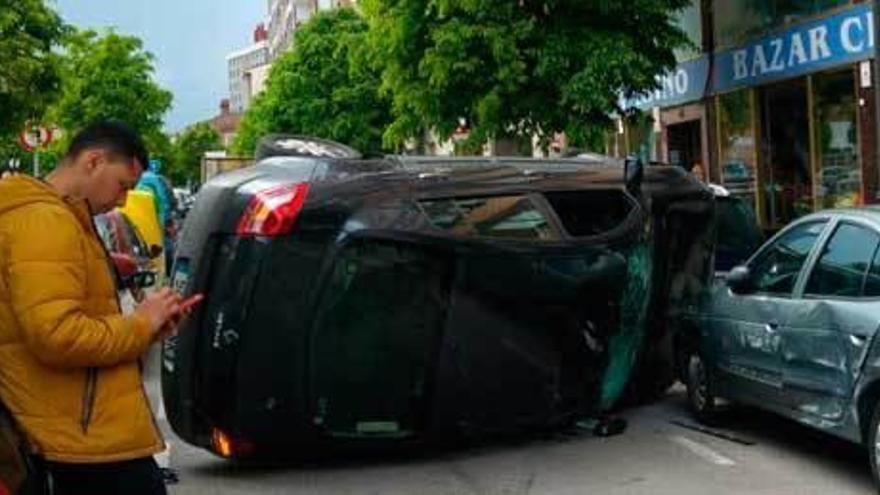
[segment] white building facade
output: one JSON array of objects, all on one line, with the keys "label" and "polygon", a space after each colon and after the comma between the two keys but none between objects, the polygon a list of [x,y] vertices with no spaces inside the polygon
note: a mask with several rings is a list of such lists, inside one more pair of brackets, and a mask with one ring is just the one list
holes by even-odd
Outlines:
[{"label": "white building facade", "polygon": [[268,36],[269,44],[270,60],[273,60],[286,51],[292,46],[295,31],[299,25],[306,21],[318,11],[329,10],[356,4],[356,0],[268,0],[269,20]]},{"label": "white building facade", "polygon": [[258,42],[247,48],[233,53],[227,56],[231,110],[235,113],[241,113],[246,110],[251,98],[251,91],[246,82],[246,75],[258,67],[266,66],[270,61],[269,42],[265,40]]}]

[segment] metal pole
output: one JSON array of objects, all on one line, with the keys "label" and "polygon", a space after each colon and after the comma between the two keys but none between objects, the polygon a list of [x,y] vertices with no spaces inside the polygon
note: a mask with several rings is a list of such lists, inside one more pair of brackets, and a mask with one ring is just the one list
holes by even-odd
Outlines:
[{"label": "metal pole", "polygon": [[40,170],[40,166],[39,153],[38,149],[34,149],[33,160],[33,177],[35,178],[39,178]]}]

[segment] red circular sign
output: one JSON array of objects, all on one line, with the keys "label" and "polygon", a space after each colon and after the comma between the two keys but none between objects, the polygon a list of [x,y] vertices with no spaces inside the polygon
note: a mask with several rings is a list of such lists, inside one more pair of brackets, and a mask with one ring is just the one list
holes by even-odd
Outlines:
[{"label": "red circular sign", "polygon": [[44,148],[52,141],[53,135],[51,129],[40,125],[28,122],[20,134],[19,139],[20,143],[25,150],[30,152],[40,148]]}]

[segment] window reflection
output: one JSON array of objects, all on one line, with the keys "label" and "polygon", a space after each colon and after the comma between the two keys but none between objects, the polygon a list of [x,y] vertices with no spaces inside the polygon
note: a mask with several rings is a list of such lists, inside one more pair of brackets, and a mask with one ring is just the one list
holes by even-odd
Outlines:
[{"label": "window reflection", "polygon": [[436,227],[458,235],[518,239],[545,240],[556,240],[561,237],[544,215],[527,196],[499,196],[486,198],[459,198],[423,201],[421,205],[432,224]]},{"label": "window reflection", "polygon": [[755,201],[756,177],[756,146],[753,114],[752,93],[749,89],[718,96],[719,144],[721,171],[723,185],[729,190],[732,195],[742,198],[753,205]]},{"label": "window reflection", "polygon": [[714,0],[713,5],[716,45],[720,47],[739,44],[747,40],[778,28],[798,23],[823,12],[834,8],[851,4],[850,0]]}]

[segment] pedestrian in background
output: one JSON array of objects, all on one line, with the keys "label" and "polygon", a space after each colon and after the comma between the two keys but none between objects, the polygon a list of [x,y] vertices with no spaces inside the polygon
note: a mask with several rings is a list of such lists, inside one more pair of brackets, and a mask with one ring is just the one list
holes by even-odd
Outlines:
[{"label": "pedestrian in background", "polygon": [[127,191],[134,187],[149,159],[141,138],[124,124],[100,121],[78,132],[60,166],[43,181],[20,175],[0,181],[0,398],[25,438],[35,464],[50,479],[55,495],[82,494],[165,494],[163,478],[152,456],[165,448],[143,388],[139,361],[151,344],[164,337],[186,310],[179,296],[166,288],[147,297],[131,316],[122,316],[107,255],[92,224],[92,216],[106,212],[124,203]]}]

